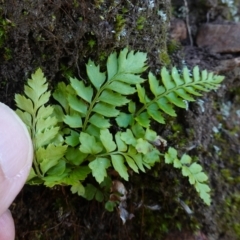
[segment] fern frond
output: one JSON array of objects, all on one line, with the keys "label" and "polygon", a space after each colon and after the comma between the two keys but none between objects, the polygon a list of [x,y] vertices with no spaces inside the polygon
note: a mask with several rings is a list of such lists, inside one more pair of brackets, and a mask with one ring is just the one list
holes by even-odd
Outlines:
[{"label": "fern frond", "polygon": [[[117,108],[126,105],[130,100],[125,96],[135,93],[136,91],[135,85],[143,82],[145,80],[138,74],[146,70],[146,54],[141,52],[128,51],[126,48],[120,52],[119,56],[117,56],[116,52],[111,54],[108,58],[107,63],[107,72],[101,72],[100,67],[90,60],[88,62],[86,66],[88,77],[90,81],[88,85],[82,81],[75,78],[70,78],[70,85],[68,86],[63,84],[59,85],[53,96],[63,107],[67,116],[63,117],[65,123],[71,127],[75,126],[81,128],[84,132],[88,127],[89,123],[93,124],[95,127],[104,128],[109,127],[109,118],[116,117],[121,113]],[[61,98],[67,95],[68,104]],[[69,86],[74,92],[68,90]],[[77,121],[78,117],[82,119]],[[98,123],[94,121],[98,119]]]},{"label": "fern frond", "polygon": [[[188,177],[189,181],[195,188],[206,204],[210,204],[210,189],[206,183],[207,177],[199,164],[193,163],[189,155],[183,155],[179,160],[175,149],[170,148],[166,154],[161,154],[156,147],[160,138],[155,131],[150,129],[152,119],[160,123],[165,123],[164,115],[176,116],[175,107],[186,108],[185,101],[194,101],[194,96],[201,96],[202,92],[206,92],[217,89],[224,78],[205,71],[200,72],[199,68],[195,67],[191,76],[188,69],[184,68],[181,75],[174,67],[169,74],[166,68],[161,68],[161,82],[150,72],[148,76],[149,89],[145,89],[144,80],[140,74],[147,69],[146,63],[147,57],[146,53],[130,51],[126,47],[118,55],[115,51],[108,58],[105,72],[90,59],[86,65],[86,69],[89,82],[73,78],[69,78],[69,84],[59,83],[52,95],[59,105],[49,105],[50,92],[42,71],[38,69],[28,81],[24,89],[25,95],[17,94],[15,98],[18,108],[17,112],[27,126],[32,137],[34,148],[34,167],[31,171],[28,180],[34,184],[43,183],[47,186],[51,187],[57,184],[70,185],[72,193],[77,193],[90,199],[95,196],[101,202],[104,197],[93,185],[89,184],[85,188],[82,184],[90,172],[100,185],[104,186],[108,180],[107,171],[112,166],[124,180],[129,180],[129,168],[137,173],[151,168],[156,162],[160,161],[160,155],[165,155],[165,163],[170,164],[182,170],[182,175]],[[111,127],[115,120],[120,129]],[[137,93],[139,101],[135,102],[134,93]]]},{"label": "fern frond", "polygon": [[185,101],[194,101],[194,96],[200,96],[203,94],[200,92],[207,92],[211,90],[216,90],[220,85],[224,78],[223,76],[214,75],[213,73],[209,73],[205,70],[200,72],[199,67],[194,67],[193,72],[193,77],[190,76],[189,70],[185,67],[182,72],[182,75],[180,75],[175,67],[172,70],[170,74],[164,66],[161,71],[161,76],[162,84],[160,84],[156,77],[150,72],[149,75],[149,86],[150,90],[154,97],[152,98],[146,94],[145,89],[139,84],[137,85],[137,89],[139,100],[144,106],[135,114],[137,116],[136,119],[140,124],[146,127],[149,126],[147,119],[153,118],[155,120],[160,123],[165,123],[162,113],[172,116],[176,116],[176,111],[175,113],[174,106],[182,108],[186,108]]},{"label": "fern frond", "polygon": [[52,106],[43,106],[49,102],[50,95],[50,91],[48,91],[48,85],[41,69],[38,69],[35,73],[31,75],[31,79],[28,79],[27,83],[24,88],[25,95],[15,94],[15,101],[18,108],[16,112],[27,126],[29,130],[33,142],[34,150],[34,168],[31,172],[28,180],[32,182],[32,178],[38,177],[42,180],[43,176],[48,174],[48,170],[56,166],[63,157],[68,146],[60,144],[55,143],[54,139],[56,138],[59,132],[59,128],[57,125],[58,121],[54,115],[53,117],[54,109]]},{"label": "fern frond", "polygon": [[189,155],[185,154],[180,158],[182,159],[178,159],[177,152],[174,148],[170,147],[167,153],[165,153],[165,163],[168,164],[172,164],[176,168],[181,169],[182,175],[186,177],[188,177],[190,184],[194,186],[196,190],[199,194],[203,201],[208,205],[210,205],[211,201],[210,193],[211,189],[210,188],[206,183],[208,179],[207,175],[202,171],[202,167],[197,163],[196,162],[192,163],[192,159]]}]

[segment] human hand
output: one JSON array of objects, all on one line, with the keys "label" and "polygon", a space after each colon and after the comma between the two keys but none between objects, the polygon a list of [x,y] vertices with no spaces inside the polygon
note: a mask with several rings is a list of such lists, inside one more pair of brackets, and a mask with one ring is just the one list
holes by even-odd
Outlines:
[{"label": "human hand", "polygon": [[28,132],[27,128],[21,120],[14,111],[4,104],[0,102],[0,240],[14,240],[15,236],[15,231],[14,222],[12,218],[11,214],[8,208],[19,192],[23,186],[27,178],[32,165],[33,153],[33,149],[31,139]]}]

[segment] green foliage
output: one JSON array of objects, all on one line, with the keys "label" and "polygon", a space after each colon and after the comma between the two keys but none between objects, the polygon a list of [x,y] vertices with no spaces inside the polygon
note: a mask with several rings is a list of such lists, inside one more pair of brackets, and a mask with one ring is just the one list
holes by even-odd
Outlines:
[{"label": "green foliage", "polygon": [[[201,91],[208,91],[218,87],[223,78],[204,71],[200,72],[196,66],[193,71],[193,79],[186,67],[181,77],[176,68],[172,68],[171,75],[164,67],[161,71],[161,82],[150,72],[148,78],[148,89],[141,75],[146,69],[147,54],[140,52],[129,51],[125,48],[117,55],[116,51],[108,57],[105,71],[101,71],[100,67],[90,60],[85,64],[89,83],[70,76],[68,84],[60,81],[52,95],[58,104],[53,106],[49,105],[50,92],[46,90],[48,86],[41,70],[37,70],[28,81],[24,90],[25,96],[16,94],[17,112],[27,126],[32,137],[35,151],[34,166],[28,179],[28,183],[35,184],[43,183],[51,188],[55,185],[71,185],[71,191],[85,197],[89,200],[95,198],[100,201],[109,199],[105,193],[109,193],[111,178],[110,170],[115,170],[125,181],[129,180],[129,169],[137,173],[153,167],[155,163],[160,161],[161,156],[165,157],[165,163],[171,163],[177,168],[181,168],[183,176],[187,176],[190,182],[196,189],[206,204],[210,203],[209,188],[206,184],[207,176],[203,173],[200,165],[191,162],[191,158],[186,154],[178,161],[176,150],[172,148],[164,155],[157,147],[161,145],[161,137],[150,127],[153,120],[164,124],[164,115],[177,116],[173,106],[185,108],[185,101],[193,101],[193,95],[199,96]],[[91,175],[99,185],[98,187],[90,183],[86,178],[91,179]],[[115,205],[110,202],[106,202],[106,209],[111,210]]]},{"label": "green foliage", "polygon": [[195,162],[192,163],[192,159],[189,155],[185,154],[179,159],[177,155],[177,151],[173,148],[170,147],[167,153],[165,153],[165,163],[168,164],[172,164],[176,168],[181,169],[182,173],[183,176],[188,177],[190,184],[194,186],[197,191],[204,202],[208,205],[210,205],[211,201],[210,196],[210,189],[206,182],[208,179],[207,175],[202,171],[202,166]]},{"label": "green foliage", "polygon": [[200,90],[201,91],[209,92],[208,91],[217,89],[219,85],[223,80],[223,76],[217,76],[212,73],[209,73],[205,70],[200,73],[199,68],[194,66],[193,73],[193,77],[190,77],[189,71],[186,67],[184,67],[182,77],[174,66],[170,74],[164,66],[161,71],[161,76],[162,84],[159,84],[160,81],[150,72],[149,75],[149,84],[150,90],[153,94],[153,98],[148,97],[145,90],[141,85],[137,85],[138,94],[140,101],[144,106],[136,113],[137,118],[136,119],[139,123],[141,125],[145,127],[149,127],[151,118],[160,123],[164,124],[165,122],[164,117],[162,113],[172,116],[176,116],[176,113],[174,109],[174,105],[181,108],[186,108],[186,101],[194,101],[193,96],[201,96]]},{"label": "green foliage", "polygon": [[[59,131],[61,127],[57,126],[58,122],[53,106],[48,105],[46,108],[44,105],[49,102],[50,95],[50,91],[47,91],[48,85],[42,72],[39,68],[28,81],[24,88],[25,96],[16,94],[15,99],[18,108],[16,112],[27,126],[33,141],[34,151],[33,167],[28,178],[28,183],[33,184],[39,184],[44,183],[47,187],[52,187],[57,184],[72,185],[72,192],[84,193],[84,189],[79,180],[84,180],[91,170],[87,167],[80,168],[68,161],[67,156],[68,156],[67,147],[68,147],[64,142],[63,136]],[[70,147],[68,151],[72,151]]]}]

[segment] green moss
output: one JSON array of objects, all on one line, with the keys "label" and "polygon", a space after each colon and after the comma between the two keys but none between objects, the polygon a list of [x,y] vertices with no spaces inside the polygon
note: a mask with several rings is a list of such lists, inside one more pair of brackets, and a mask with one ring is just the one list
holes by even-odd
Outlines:
[{"label": "green moss", "polygon": [[108,56],[108,54],[107,53],[102,51],[99,56],[99,61],[101,62],[105,62]]},{"label": "green moss", "polygon": [[4,50],[4,59],[7,61],[12,59],[12,52],[10,48],[5,47]]},{"label": "green moss", "polygon": [[92,49],[96,44],[96,41],[94,39],[90,39],[88,42],[88,46]]},{"label": "green moss", "polygon": [[171,60],[169,54],[168,55],[167,51],[161,50],[159,54],[159,58],[162,65],[163,64],[165,66],[169,66],[171,64]]},{"label": "green moss", "polygon": [[118,14],[116,17],[115,24],[115,36],[118,37],[120,33],[121,33],[125,26],[126,20],[125,20],[123,15],[122,14]]},{"label": "green moss", "polygon": [[240,194],[239,192],[235,192],[237,193],[234,193],[225,199],[225,203],[223,205],[223,210],[224,214],[222,215],[220,219],[224,219],[224,222],[222,223],[222,227],[225,232],[231,237],[233,237],[230,239],[239,239],[240,237],[240,214],[239,210],[240,206]]},{"label": "green moss", "polygon": [[[9,29],[15,26],[15,24],[13,22],[6,18],[0,17],[0,48],[3,47],[4,44],[7,39],[7,35],[9,30],[11,30]],[[1,10],[0,8],[0,15],[2,11]]]},{"label": "green moss", "polygon": [[98,8],[100,7],[102,3],[104,3],[105,0],[95,0],[94,3],[95,7]]},{"label": "green moss", "polygon": [[142,30],[144,27],[146,21],[146,17],[142,16],[140,16],[137,20],[137,24],[136,29],[138,30]]},{"label": "green moss", "polygon": [[73,0],[73,4],[74,8],[80,7],[79,6],[79,4],[77,0]]},{"label": "green moss", "polygon": [[181,44],[176,40],[173,39],[169,41],[167,45],[167,48],[168,52],[170,55],[177,51],[181,48]]}]

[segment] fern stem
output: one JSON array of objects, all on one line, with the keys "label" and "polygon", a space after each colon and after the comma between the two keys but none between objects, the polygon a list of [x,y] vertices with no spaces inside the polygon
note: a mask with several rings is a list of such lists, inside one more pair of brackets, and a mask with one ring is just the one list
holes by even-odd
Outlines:
[{"label": "fern stem", "polygon": [[87,112],[84,122],[83,127],[82,126],[83,131],[86,129],[89,119],[91,113],[93,108],[96,103],[97,101],[98,103],[98,99],[100,95],[105,88],[105,84],[104,86],[100,88],[100,89],[97,93],[95,97],[91,103]]},{"label": "fern stem", "polygon": [[38,164],[35,156],[34,155],[33,161],[34,167],[39,178],[42,178],[43,177],[38,166]]},{"label": "fern stem", "polygon": [[204,87],[205,83],[207,83],[212,84],[210,83],[206,80],[207,81],[202,81],[196,84],[196,82],[186,83],[179,86],[177,86],[171,89],[166,90],[163,94],[160,95],[155,97],[154,99],[149,102],[145,103],[135,114],[135,116],[138,116],[145,110],[153,103],[158,101],[161,98],[169,94],[170,93],[182,88],[187,87],[193,87],[197,85],[198,84],[203,85]]},{"label": "fern stem", "polygon": [[82,129],[85,130],[87,126],[89,119],[91,113],[94,106],[98,101],[98,99],[101,94],[106,88],[106,87],[114,81],[114,78],[119,74],[115,74],[112,78],[110,82],[109,79],[99,90],[96,94],[95,97],[91,103],[87,112],[84,122]]},{"label": "fern stem", "polygon": [[37,150],[36,143],[36,137],[35,139],[36,133],[36,129],[37,119],[36,112],[38,111],[33,112],[35,113],[33,118],[32,131],[32,137],[31,137],[33,141],[34,154],[33,161],[34,167],[39,178],[42,178],[43,177],[40,171],[38,161],[37,163],[36,155],[35,155]]}]

